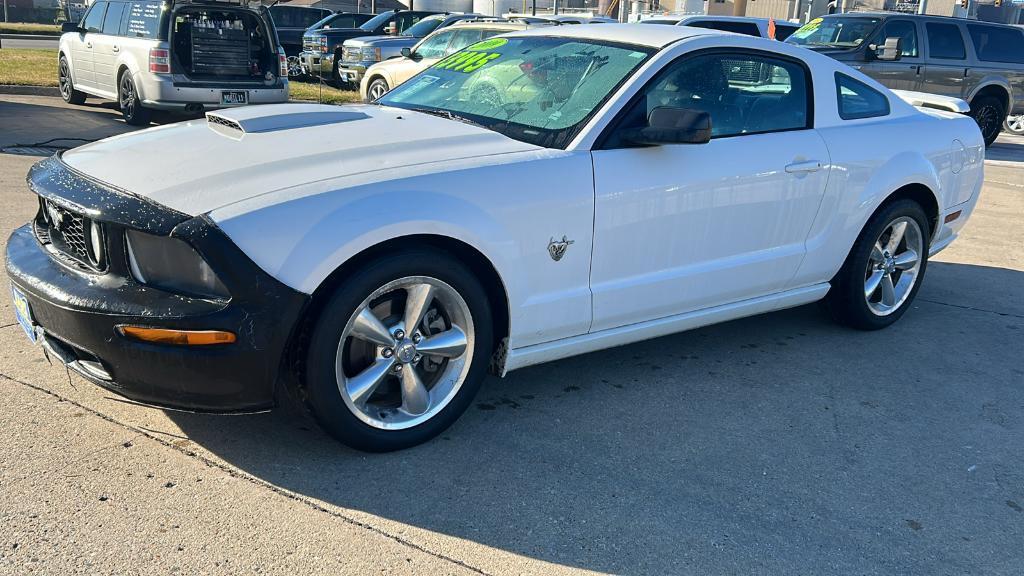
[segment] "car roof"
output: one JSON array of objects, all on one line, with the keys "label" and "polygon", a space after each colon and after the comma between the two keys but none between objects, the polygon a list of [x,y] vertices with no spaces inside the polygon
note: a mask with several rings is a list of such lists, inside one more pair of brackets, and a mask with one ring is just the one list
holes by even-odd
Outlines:
[{"label": "car roof", "polygon": [[623,43],[656,48],[660,48],[686,38],[707,35],[723,35],[728,33],[715,30],[698,28],[670,26],[653,26],[645,27],[632,24],[609,23],[601,26],[560,26],[536,28],[514,33],[515,36],[530,35],[573,38]]},{"label": "car roof", "polygon": [[464,29],[464,28],[493,30],[493,29],[514,31],[525,30],[529,28],[528,24],[523,22],[495,21],[487,21],[465,20],[454,23],[446,29]]},{"label": "car roof", "polygon": [[984,21],[944,15],[908,13],[896,12],[873,12],[867,11],[861,12],[849,12],[838,14],[823,15],[822,18],[833,18],[839,16],[862,17],[868,17],[884,19],[899,17],[910,18],[924,20],[935,20],[957,22],[962,22],[966,24],[973,24],[995,26],[1009,28],[1020,28],[1020,25],[995,22]]},{"label": "car roof", "polygon": [[[741,22],[746,22],[767,24],[770,19],[757,17],[714,15],[694,15],[685,17],[679,20],[679,25],[683,26],[688,22],[700,20],[701,21]],[[799,26],[799,25],[783,19],[776,19],[776,24],[785,24]]]}]

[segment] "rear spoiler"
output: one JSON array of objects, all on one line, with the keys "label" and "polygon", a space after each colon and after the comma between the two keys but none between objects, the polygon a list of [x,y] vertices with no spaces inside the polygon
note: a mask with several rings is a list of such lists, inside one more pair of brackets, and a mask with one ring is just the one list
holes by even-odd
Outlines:
[{"label": "rear spoiler", "polygon": [[967,114],[970,110],[969,104],[963,100],[958,98],[913,91],[895,90],[891,91],[903,100],[916,107],[930,108],[964,114]]}]

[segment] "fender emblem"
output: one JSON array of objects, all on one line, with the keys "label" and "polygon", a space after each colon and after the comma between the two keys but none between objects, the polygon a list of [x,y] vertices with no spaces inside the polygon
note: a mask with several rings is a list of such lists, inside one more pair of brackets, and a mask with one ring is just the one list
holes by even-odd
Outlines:
[{"label": "fender emblem", "polygon": [[561,240],[556,240],[552,237],[549,242],[548,249],[550,257],[555,261],[560,261],[565,254],[569,246],[575,242],[572,240],[568,240],[564,234]]}]

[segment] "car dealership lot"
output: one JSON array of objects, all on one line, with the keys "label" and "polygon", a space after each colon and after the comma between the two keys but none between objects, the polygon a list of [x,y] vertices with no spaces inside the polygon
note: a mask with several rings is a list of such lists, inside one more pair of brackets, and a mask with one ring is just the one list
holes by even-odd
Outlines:
[{"label": "car dealership lot", "polygon": [[[487,381],[473,408],[444,436],[422,447],[383,456],[345,450],[294,411],[249,416],[215,417],[156,411],[125,403],[44,360],[14,322],[8,298],[0,299],[0,384],[3,395],[0,465],[0,572],[155,572],[266,573],[566,573],[578,570],[631,574],[722,573],[1017,573],[1024,558],[1024,467],[1019,452],[1024,430],[1024,139],[1004,137],[991,151],[985,190],[963,237],[933,262],[914,307],[901,322],[883,332],[861,333],[837,327],[812,306],[730,323],[541,366]],[[62,111],[60,125],[41,125],[53,99],[3,97],[0,114],[19,123],[0,135],[0,147],[41,142],[55,135],[91,139],[127,129],[107,108]],[[35,211],[23,179],[35,157],[0,155],[0,229],[3,239]]]}]

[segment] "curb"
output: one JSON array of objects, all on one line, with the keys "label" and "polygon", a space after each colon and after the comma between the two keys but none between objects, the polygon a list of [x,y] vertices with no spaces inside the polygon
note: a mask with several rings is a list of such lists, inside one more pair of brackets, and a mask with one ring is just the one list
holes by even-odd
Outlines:
[{"label": "curb", "polygon": [[0,85],[0,94],[26,95],[45,96],[60,96],[59,88],[55,87],[33,86],[11,85]]}]

